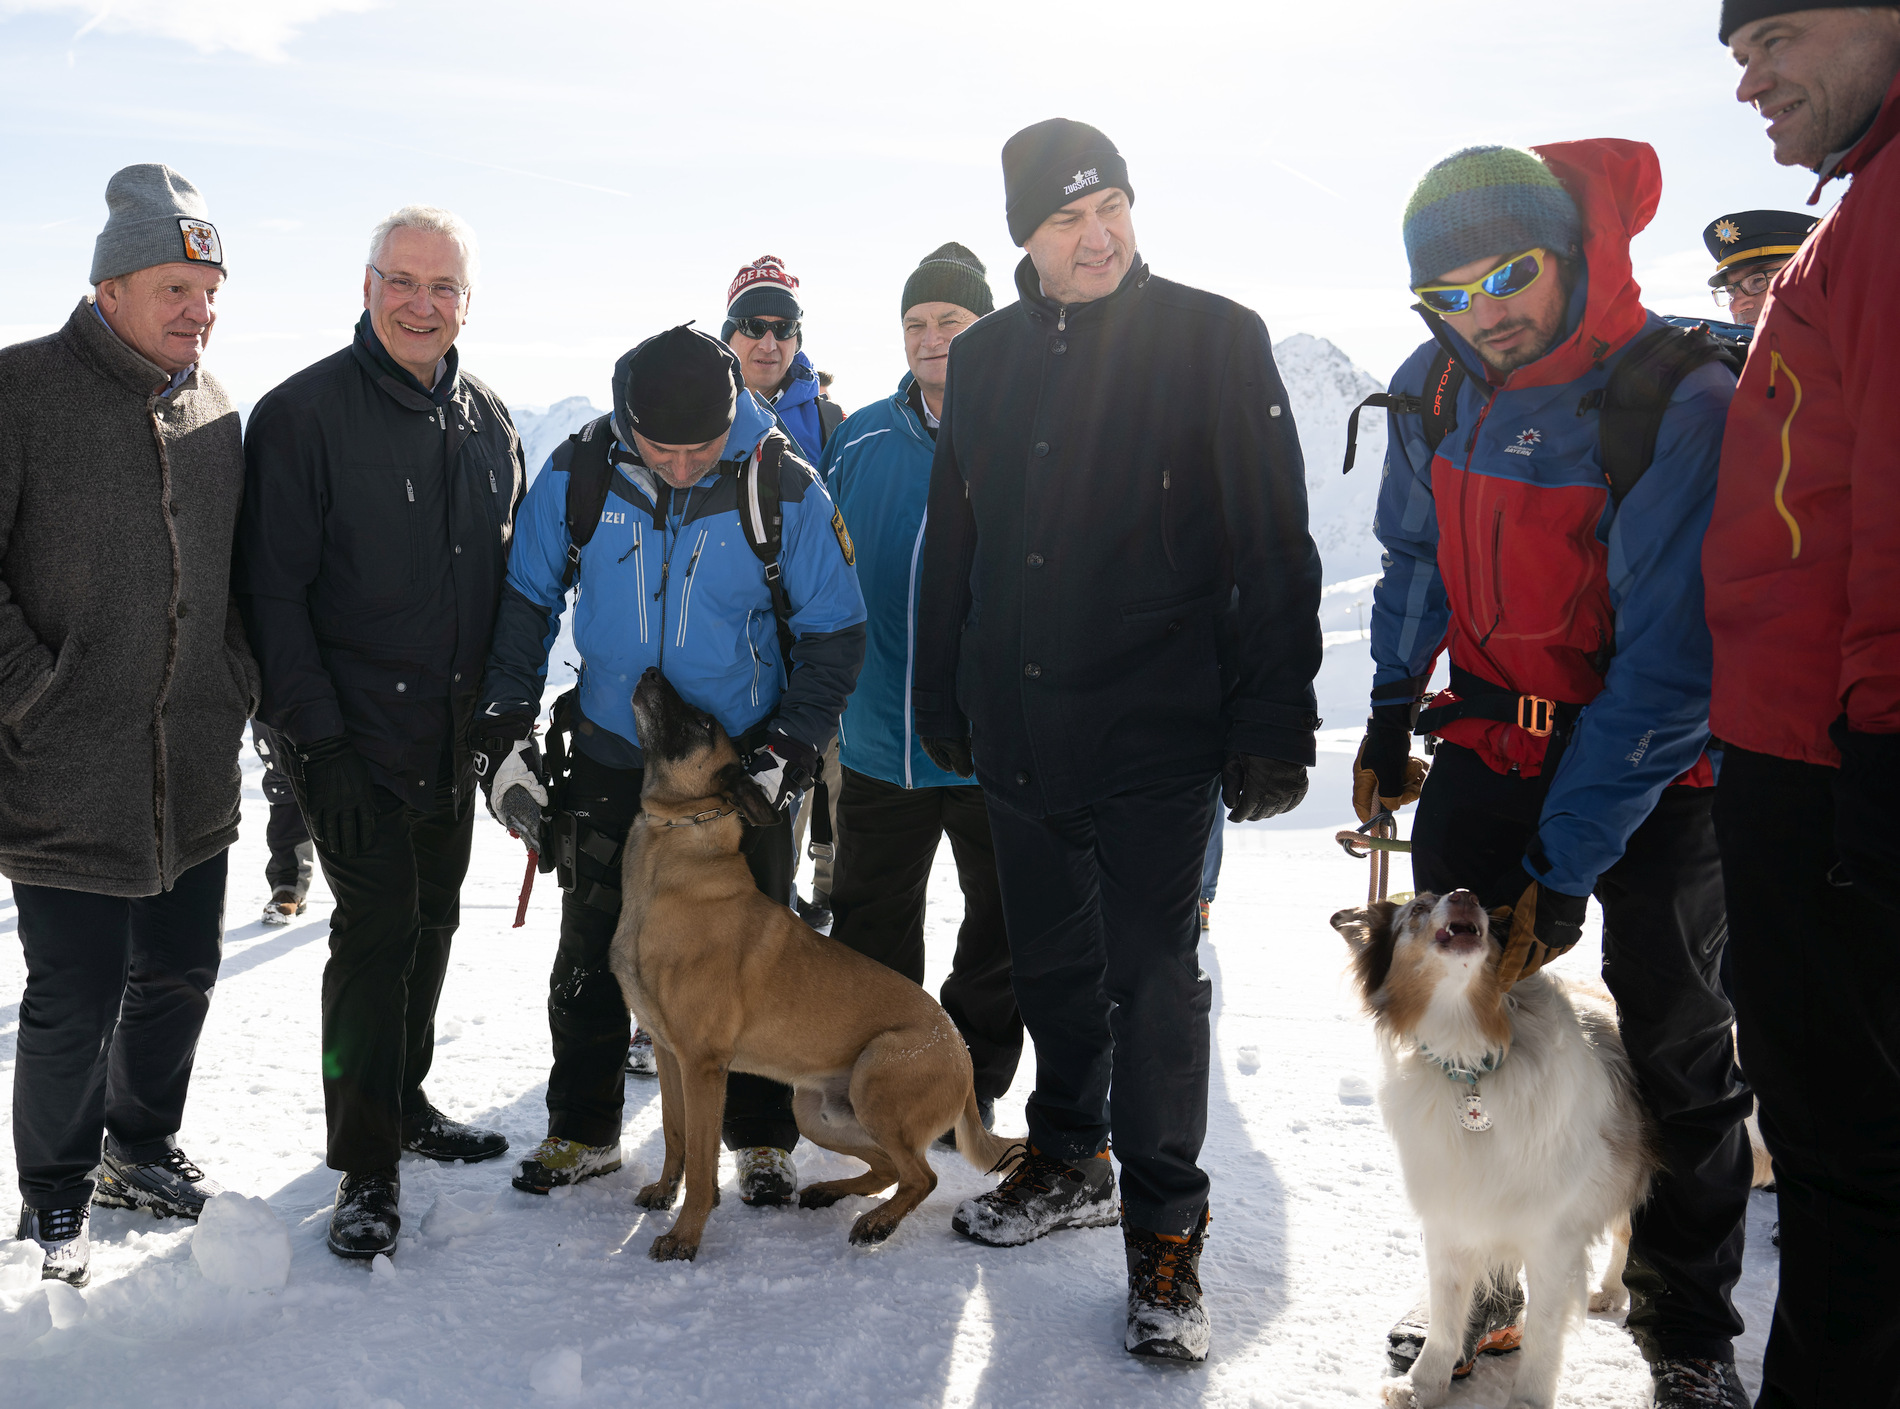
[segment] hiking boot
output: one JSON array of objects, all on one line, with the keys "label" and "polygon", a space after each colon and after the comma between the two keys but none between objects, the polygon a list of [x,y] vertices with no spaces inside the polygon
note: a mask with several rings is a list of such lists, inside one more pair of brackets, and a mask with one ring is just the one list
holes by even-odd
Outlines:
[{"label": "hiking boot", "polygon": [[307,902],[303,890],[295,886],[287,885],[276,887],[270,900],[263,909],[262,922],[269,926],[284,926],[307,910]]},{"label": "hiking boot", "polygon": [[1750,1402],[1743,1388],[1736,1367],[1732,1361],[1668,1358],[1652,1363],[1652,1406],[1656,1409],[1749,1409]]},{"label": "hiking boot", "polygon": [[994,1190],[959,1204],[951,1223],[956,1232],[991,1246],[1018,1246],[1060,1229],[1076,1227],[1111,1227],[1120,1221],[1112,1166],[1106,1150],[1075,1164],[1042,1153],[1027,1144],[1018,1144],[997,1164],[1005,1177]]},{"label": "hiking boot", "polygon": [[632,1035],[624,1069],[627,1074],[651,1078],[657,1077],[657,1061],[651,1036],[642,1029],[636,1027]]},{"label": "hiking boot", "polygon": [[1125,1349],[1132,1355],[1196,1363],[1205,1359],[1210,1341],[1210,1325],[1203,1303],[1197,1269],[1211,1215],[1205,1208],[1191,1235],[1158,1234],[1123,1223],[1128,1279]]},{"label": "hiking boot", "polygon": [[176,1146],[158,1160],[142,1163],[131,1163],[107,1149],[102,1157],[101,1171],[91,1202],[104,1206],[124,1209],[149,1208],[159,1217],[198,1218],[207,1199],[224,1191],[223,1187],[210,1179]]},{"label": "hiking boot", "polygon": [[343,1258],[366,1260],[394,1252],[401,1223],[399,1211],[400,1179],[397,1170],[393,1167],[364,1174],[345,1174],[339,1182],[336,1203],[327,1238],[329,1249]]},{"label": "hiking boot", "polygon": [[37,1210],[23,1206],[16,1235],[20,1240],[34,1242],[42,1251],[41,1279],[63,1281],[75,1287],[84,1287],[88,1284],[90,1249],[88,1230],[89,1207]]},{"label": "hiking boot", "polygon": [[519,1163],[511,1182],[514,1188],[537,1195],[547,1195],[552,1188],[574,1184],[616,1171],[623,1165],[619,1143],[591,1146],[549,1135],[541,1142],[530,1156]]},{"label": "hiking boot", "polygon": [[[977,1097],[980,1121],[985,1131],[994,1131],[994,1098]],[[957,1147],[954,1127],[937,1138],[934,1143],[936,1147],[954,1151]]]},{"label": "hiking boot", "polygon": [[[1470,1375],[1479,1355],[1503,1355],[1520,1349],[1521,1331],[1517,1323],[1524,1307],[1524,1293],[1514,1274],[1482,1282],[1477,1289],[1453,1378],[1460,1379]],[[1429,1329],[1429,1295],[1388,1331],[1388,1365],[1393,1376],[1401,1377],[1408,1373],[1421,1352]]]},{"label": "hiking boot", "polygon": [[797,1171],[788,1151],[772,1146],[745,1147],[735,1152],[740,1197],[743,1202],[754,1207],[777,1206],[790,1203],[797,1189],[798,1181]]},{"label": "hiking boot", "polygon": [[431,1104],[418,1113],[404,1116],[402,1124],[402,1149],[442,1162],[479,1162],[504,1154],[509,1148],[508,1140],[501,1133],[476,1127],[450,1119]]},{"label": "hiking boot", "polygon": [[800,919],[815,929],[826,932],[833,924],[834,916],[829,904],[829,897],[825,892],[814,891],[810,900],[795,896],[794,909]]}]

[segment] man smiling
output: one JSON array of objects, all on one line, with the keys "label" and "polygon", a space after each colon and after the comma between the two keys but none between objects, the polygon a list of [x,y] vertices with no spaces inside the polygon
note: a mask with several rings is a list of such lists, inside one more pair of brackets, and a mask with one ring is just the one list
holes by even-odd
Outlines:
[{"label": "man smiling", "polygon": [[1816,7],[1784,0],[1729,0],[1720,33],[1743,72],[1735,97],[1764,116],[1777,162],[1816,170],[1821,184],[1848,177],[1852,184],[1776,277],[1731,411],[1703,564],[1715,654],[1711,726],[1727,745],[1714,809],[1734,943],[1733,980],[1742,1057],[1761,1102],[1761,1129],[1775,1159],[1781,1226],[1780,1294],[1764,1359],[1761,1409],[1900,1406],[1900,1023],[1900,852],[1890,815],[1900,776],[1900,395],[1900,281],[1894,256],[1900,194],[1900,6]]}]

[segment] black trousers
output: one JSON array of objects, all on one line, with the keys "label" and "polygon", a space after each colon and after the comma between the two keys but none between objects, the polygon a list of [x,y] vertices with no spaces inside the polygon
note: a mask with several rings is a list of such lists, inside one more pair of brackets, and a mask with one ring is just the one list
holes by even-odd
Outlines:
[{"label": "black trousers", "polygon": [[[1711,790],[1670,786],[1594,891],[1604,914],[1602,978],[1618,1004],[1619,1027],[1645,1102],[1657,1123],[1663,1166],[1648,1201],[1634,1213],[1627,1282],[1633,1297],[1627,1325],[1648,1360],[1669,1356],[1729,1359],[1743,1325],[1730,1296],[1740,1275],[1752,1161],[1743,1121],[1753,1102],[1734,1060],[1733,1013],[1717,979],[1726,933],[1721,863],[1710,818]],[[1418,807],[1412,838],[1413,881],[1421,892],[1470,887],[1488,908],[1515,903],[1522,889],[1518,869],[1541,813],[1548,780],[1494,772],[1471,750],[1441,743]]]},{"label": "black trousers", "polygon": [[1011,981],[1010,956],[993,841],[981,788],[974,785],[909,789],[845,768],[837,809],[836,855],[832,880],[833,938],[922,985],[925,967],[924,924],[929,871],[942,836],[949,835],[965,905],[951,970],[942,988],[940,1000],[970,1049],[977,1095],[993,1099],[1007,1093],[1020,1060],[1024,1031]]},{"label": "black trousers", "polygon": [[265,832],[269,854],[265,872],[267,883],[275,890],[282,887],[293,887],[301,895],[307,892],[310,878],[309,859],[313,854],[311,838],[300,808],[294,798],[287,802],[272,802]]},{"label": "black trousers", "polygon": [[429,1104],[422,1085],[433,1063],[435,1015],[459,918],[459,894],[469,861],[475,808],[466,805],[458,816],[450,790],[439,791],[434,810],[420,811],[379,786],[377,829],[367,851],[342,859],[318,846],[319,858],[335,901],[322,994],[322,1068],[328,1135],[327,1164],[340,1172],[364,1173],[395,1166],[400,1159],[402,1117],[422,1113]]},{"label": "black trousers", "polygon": [[[619,1142],[623,1123],[625,1066],[632,1019],[608,959],[619,908],[606,909],[583,898],[592,883],[619,891],[619,865],[606,866],[583,851],[579,857],[577,893],[563,895],[560,939],[550,979],[548,1010],[554,1057],[548,1085],[549,1135],[597,1146]],[[722,1137],[729,1150],[768,1145],[791,1151],[799,1140],[789,1087],[748,1073],[731,1073],[727,1085]],[[623,845],[639,805],[643,771],[612,769],[576,752],[565,792],[565,808],[575,814],[582,826]],[[747,830],[747,860],[761,893],[789,905],[794,870],[789,823],[783,818],[772,827]]]},{"label": "black trousers", "polygon": [[1198,896],[1214,798],[1209,776],[1199,775],[1146,785],[1080,809],[1032,820],[992,796],[988,803],[1020,1012],[1036,1050],[1036,1084],[1027,1108],[1030,1141],[1040,1150],[1072,1160],[1100,1153],[1113,1136],[1127,1221],[1140,1228],[1172,1234],[1191,1232],[1208,1201],[1209,1179],[1196,1163],[1206,1130],[1211,982],[1198,964]]},{"label": "black trousers", "polygon": [[196,1048],[220,965],[227,854],[222,852],[180,875],[171,891],[147,897],[124,898],[29,884],[13,886],[27,982],[20,1002],[12,1113],[19,1187],[24,1204],[35,1209],[78,1208],[90,1203],[103,1135],[114,1154],[136,1163],[163,1158],[182,1122]]},{"label": "black trousers", "polygon": [[1730,748],[1726,752],[1714,809],[1733,931],[1733,978],[1743,1061],[1760,1100],[1760,1125],[1775,1162],[1781,1230],[1779,1296],[1764,1358],[1760,1409],[1900,1408],[1900,912],[1875,903],[1836,870],[1831,769]]}]

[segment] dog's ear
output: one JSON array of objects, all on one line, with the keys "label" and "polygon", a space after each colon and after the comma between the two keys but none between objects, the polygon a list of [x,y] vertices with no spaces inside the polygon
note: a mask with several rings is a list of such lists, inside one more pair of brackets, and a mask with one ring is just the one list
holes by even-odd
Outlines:
[{"label": "dog's ear", "polygon": [[1382,899],[1370,906],[1341,911],[1332,916],[1331,924],[1347,941],[1353,952],[1353,968],[1364,999],[1368,1002],[1383,984],[1390,971],[1395,944],[1394,917],[1402,907],[1399,903]]},{"label": "dog's ear", "polygon": [[756,826],[769,826],[781,819],[762,789],[750,776],[740,762],[734,762],[724,766],[716,777],[722,798],[738,809],[745,820]]},{"label": "dog's ear", "polygon": [[1370,940],[1373,914],[1368,907],[1357,907],[1337,911],[1328,922],[1356,951]]}]

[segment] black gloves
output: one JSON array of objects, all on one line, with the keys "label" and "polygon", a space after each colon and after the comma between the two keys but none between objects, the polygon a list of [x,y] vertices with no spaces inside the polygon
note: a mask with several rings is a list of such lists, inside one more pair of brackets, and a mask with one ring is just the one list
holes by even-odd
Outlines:
[{"label": "black gloves", "polygon": [[1574,896],[1549,889],[1524,867],[1522,878],[1526,886],[1513,908],[1500,968],[1501,985],[1507,989],[1579,943],[1588,896]]},{"label": "black gloves", "polygon": [[297,792],[313,838],[319,847],[339,858],[355,857],[370,845],[376,832],[377,818],[373,784],[366,763],[346,737],[341,735],[295,748]]},{"label": "black gloves", "polygon": [[811,784],[821,761],[818,751],[785,733],[774,730],[768,733],[765,744],[754,752],[747,762],[747,770],[753,780],[764,792],[774,811],[784,811],[795,796]]},{"label": "black gloves", "polygon": [[1418,800],[1428,768],[1425,762],[1410,755],[1413,709],[1410,702],[1375,706],[1370,715],[1365,736],[1355,760],[1353,775],[1353,806],[1361,822],[1369,821],[1381,806],[1390,812]]},{"label": "black gloves", "polygon": [[974,776],[974,763],[969,736],[920,737],[918,741],[926,756],[939,768],[963,778]]},{"label": "black gloves", "polygon": [[1900,796],[1900,735],[1859,733],[1848,729],[1844,716],[1828,732],[1843,756],[1841,768],[1833,781],[1836,849],[1845,877],[1871,901],[1889,910],[1900,909],[1900,844],[1893,839],[1891,810],[1894,797]]},{"label": "black gloves", "polygon": [[470,741],[474,764],[492,815],[531,851],[539,855],[546,851],[543,838],[549,799],[539,746],[533,736],[534,714],[518,711],[511,711],[493,715],[478,716],[471,728]]},{"label": "black gloves", "polygon": [[1291,810],[1304,799],[1309,785],[1305,765],[1243,753],[1228,753],[1222,775],[1222,802],[1230,809],[1228,820],[1238,822],[1265,820]]},{"label": "black gloves", "polygon": [[[495,773],[505,758],[514,751],[518,742],[532,736],[536,715],[532,710],[507,710],[500,713],[476,715],[468,728],[468,740],[475,770],[485,794],[489,792]],[[490,797],[491,811],[494,800]]]}]

